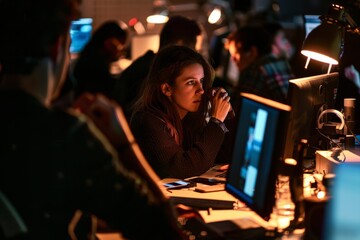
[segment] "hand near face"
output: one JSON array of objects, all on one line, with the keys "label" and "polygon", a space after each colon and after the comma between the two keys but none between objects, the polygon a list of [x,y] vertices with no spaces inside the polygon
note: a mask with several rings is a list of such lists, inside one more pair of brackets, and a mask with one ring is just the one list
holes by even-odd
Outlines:
[{"label": "hand near face", "polygon": [[219,89],[213,89],[211,103],[211,109],[210,116],[215,118],[223,122],[228,114],[232,109],[230,102],[230,97],[227,92],[223,89],[221,88],[217,88]]}]

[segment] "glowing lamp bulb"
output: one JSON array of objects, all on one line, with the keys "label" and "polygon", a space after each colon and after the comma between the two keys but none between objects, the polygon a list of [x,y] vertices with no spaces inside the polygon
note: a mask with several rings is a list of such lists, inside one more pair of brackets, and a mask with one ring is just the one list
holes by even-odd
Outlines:
[{"label": "glowing lamp bulb", "polygon": [[215,8],[211,13],[208,18],[208,22],[211,24],[215,24],[216,23],[220,20],[221,16],[221,10],[219,8]]}]

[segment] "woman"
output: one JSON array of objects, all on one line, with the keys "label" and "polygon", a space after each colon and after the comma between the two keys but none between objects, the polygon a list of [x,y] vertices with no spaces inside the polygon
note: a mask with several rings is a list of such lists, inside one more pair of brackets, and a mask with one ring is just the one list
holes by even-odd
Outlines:
[{"label": "woman", "polygon": [[[131,127],[136,139],[145,156],[160,178],[172,177],[177,178],[184,178],[202,174],[213,166],[217,154],[223,141],[227,129],[223,122],[231,108],[230,99],[224,89],[210,90],[212,75],[212,69],[205,59],[198,53],[191,49],[183,46],[171,46],[163,49],[156,56],[147,79],[144,83],[140,97],[134,105],[134,110],[131,121]],[[207,116],[211,116],[209,121],[205,121]],[[212,107],[209,108],[209,99]]]}]

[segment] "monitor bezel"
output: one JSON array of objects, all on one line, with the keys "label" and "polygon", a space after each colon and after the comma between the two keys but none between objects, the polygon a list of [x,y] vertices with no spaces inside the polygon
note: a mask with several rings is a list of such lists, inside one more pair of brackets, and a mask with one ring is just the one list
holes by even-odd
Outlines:
[{"label": "monitor bezel", "polygon": [[[320,112],[326,109],[334,109],[336,105],[336,100],[338,88],[339,76],[339,72],[332,72],[334,73],[316,75],[289,80],[288,103],[292,109],[289,117],[289,121],[285,147],[284,152],[284,158],[292,158],[295,156],[294,151],[294,146],[303,138],[307,139],[311,148],[316,140],[321,140],[320,135],[316,135],[316,125],[317,119],[320,114]],[[308,158],[312,157],[315,153],[315,149],[308,149],[306,156]],[[318,115],[314,115],[316,111]],[[331,102],[328,100],[332,98]]]},{"label": "monitor bezel", "polygon": [[[282,161],[283,151],[285,143],[285,132],[291,107],[287,105],[273,101],[269,99],[263,98],[253,94],[241,93],[241,100],[237,131],[235,140],[233,153],[231,162],[229,167],[227,179],[225,186],[226,191],[247,205],[252,210],[262,218],[267,221],[272,213],[275,202],[275,193],[278,170]],[[241,115],[242,107],[245,101],[249,101],[255,103],[260,107],[277,113],[270,113],[271,115],[278,114],[276,126],[272,133],[274,134],[275,138],[272,144],[272,152],[271,157],[265,158],[262,160],[268,160],[267,168],[264,166],[265,162],[259,162],[259,169],[265,169],[266,173],[268,177],[264,180],[262,180],[261,184],[265,183],[265,186],[257,184],[255,186],[255,191],[260,189],[263,191],[262,195],[257,193],[252,197],[250,197],[245,193],[243,189],[238,189],[233,183],[232,174],[238,174],[244,160],[238,160],[236,151],[243,152],[239,155],[245,155],[245,150],[244,150],[246,142],[243,137],[245,136],[240,132],[249,126],[245,126]],[[258,176],[262,177],[263,172],[260,170]],[[269,130],[267,128],[267,134],[269,134]],[[255,198],[259,196],[259,200]]]}]

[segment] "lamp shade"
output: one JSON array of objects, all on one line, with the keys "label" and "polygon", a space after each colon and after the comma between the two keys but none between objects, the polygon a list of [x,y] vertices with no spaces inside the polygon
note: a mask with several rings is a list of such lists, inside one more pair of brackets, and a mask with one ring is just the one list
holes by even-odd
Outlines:
[{"label": "lamp shade", "polygon": [[146,20],[148,23],[157,24],[162,24],[167,22],[169,18],[168,15],[169,13],[166,0],[154,0],[153,5],[154,7],[151,15],[148,16]]},{"label": "lamp shade", "polygon": [[326,63],[334,65],[338,65],[338,60],[341,52],[342,34],[343,29],[335,24],[329,24],[325,22],[321,24],[310,32],[303,44],[301,53],[309,58],[317,60]]},{"label": "lamp shade", "polygon": [[211,24],[215,24],[219,22],[220,22],[222,15],[221,8],[217,7],[215,7],[211,12],[208,18],[208,22]]},{"label": "lamp shade", "polygon": [[147,17],[147,19],[146,19],[148,23],[160,24],[165,23],[168,21],[169,17],[168,18],[168,13],[167,9],[163,8],[163,9],[158,8],[156,9],[155,9],[153,14]]}]

